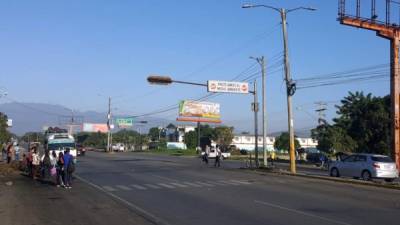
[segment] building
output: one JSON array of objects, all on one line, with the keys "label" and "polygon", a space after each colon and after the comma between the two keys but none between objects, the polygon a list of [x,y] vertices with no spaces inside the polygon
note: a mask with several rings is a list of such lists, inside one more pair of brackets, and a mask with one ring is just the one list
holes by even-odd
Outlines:
[{"label": "building", "polygon": [[[254,135],[244,134],[238,134],[240,135],[235,135],[232,141],[232,145],[234,145],[239,149],[243,150],[254,151],[255,147],[255,137]],[[318,141],[315,140],[311,138],[296,138],[299,142],[301,147],[304,148],[314,148],[318,145]],[[275,137],[266,137],[266,147],[268,151],[270,151],[274,150]],[[258,136],[258,148],[262,150],[263,144],[263,138],[262,136]]]}]

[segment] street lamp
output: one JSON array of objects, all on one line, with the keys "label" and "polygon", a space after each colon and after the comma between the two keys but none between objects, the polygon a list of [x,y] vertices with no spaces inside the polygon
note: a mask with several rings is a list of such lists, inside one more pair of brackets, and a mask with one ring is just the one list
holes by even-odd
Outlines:
[{"label": "street lamp", "polygon": [[317,9],[310,7],[300,7],[289,9],[282,8],[278,8],[271,6],[267,5],[263,5],[244,4],[241,8],[251,8],[262,7],[271,9],[280,13],[281,17],[283,37],[284,49],[285,74],[285,78],[287,91],[287,97],[288,119],[289,140],[290,152],[290,169],[292,173],[296,173],[295,151],[294,138],[294,128],[292,114],[292,102],[291,98],[294,94],[296,89],[296,85],[291,78],[290,69],[288,46],[287,24],[286,19],[287,13],[299,10],[305,10],[314,11]]}]

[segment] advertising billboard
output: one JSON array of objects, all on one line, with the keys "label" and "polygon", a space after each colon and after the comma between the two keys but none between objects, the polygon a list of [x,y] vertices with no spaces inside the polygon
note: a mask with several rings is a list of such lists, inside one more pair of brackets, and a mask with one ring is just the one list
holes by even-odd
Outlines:
[{"label": "advertising billboard", "polygon": [[249,86],[247,82],[239,82],[225,81],[209,80],[208,83],[208,92],[214,92],[229,93],[244,94],[248,94],[249,92]]},{"label": "advertising billboard", "polygon": [[216,103],[206,102],[202,102],[187,100],[183,101],[181,101],[179,105],[179,116],[182,117],[198,117],[203,118],[220,119],[220,104]]},{"label": "advertising billboard", "polygon": [[82,131],[85,132],[91,132],[98,133],[96,132],[106,133],[108,132],[108,128],[107,124],[101,124],[87,123],[83,123],[82,127]]},{"label": "advertising billboard", "polygon": [[121,128],[128,128],[133,126],[134,119],[132,118],[118,118],[115,120],[118,127]]}]

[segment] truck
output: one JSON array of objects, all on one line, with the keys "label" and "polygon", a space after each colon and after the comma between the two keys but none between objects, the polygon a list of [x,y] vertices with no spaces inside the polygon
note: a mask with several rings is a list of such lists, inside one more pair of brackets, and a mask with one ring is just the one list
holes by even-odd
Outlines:
[{"label": "truck", "polygon": [[49,128],[45,133],[45,140],[44,144],[45,149],[51,151],[49,152],[55,151],[58,156],[59,152],[63,152],[67,149],[71,150],[70,151],[70,153],[75,159],[77,155],[77,149],[75,141],[75,138],[66,131],[67,130],[56,128]]}]

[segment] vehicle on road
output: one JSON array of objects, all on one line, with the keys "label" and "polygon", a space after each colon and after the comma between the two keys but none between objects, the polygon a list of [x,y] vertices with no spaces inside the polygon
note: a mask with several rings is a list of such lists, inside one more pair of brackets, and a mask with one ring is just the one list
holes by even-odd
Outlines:
[{"label": "vehicle on road", "polygon": [[70,151],[70,153],[75,159],[77,155],[77,150],[76,146],[75,139],[71,134],[65,133],[66,131],[62,129],[48,129],[45,134],[46,136],[44,144],[45,149],[49,150],[50,152],[54,150],[58,156],[59,152],[63,152],[68,148]]},{"label": "vehicle on road", "polygon": [[125,145],[121,143],[116,143],[116,144],[112,146],[112,150],[115,151],[120,152],[124,152],[125,150]]},{"label": "vehicle on road", "polygon": [[84,156],[86,152],[86,148],[81,144],[76,144],[77,154],[79,156]]},{"label": "vehicle on road", "polygon": [[374,178],[378,178],[383,179],[388,182],[391,182],[395,179],[399,177],[399,172],[395,164],[392,159],[387,156],[383,155],[371,154],[353,154],[340,161],[332,161],[329,166],[329,170],[330,176],[337,177],[343,176],[346,177],[361,178],[364,180],[371,180]]}]

